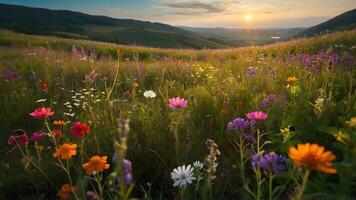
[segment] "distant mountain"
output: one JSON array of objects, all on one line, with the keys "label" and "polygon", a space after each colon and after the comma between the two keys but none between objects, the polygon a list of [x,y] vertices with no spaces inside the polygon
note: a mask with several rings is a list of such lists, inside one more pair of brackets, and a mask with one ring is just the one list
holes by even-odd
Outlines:
[{"label": "distant mountain", "polygon": [[305,30],[305,28],[281,28],[259,29],[237,28],[207,28],[185,27],[179,27],[189,31],[197,33],[203,37],[212,38],[216,38],[228,44],[236,46],[256,45],[265,44],[276,42],[283,40],[287,40],[301,31]]},{"label": "distant mountain", "polygon": [[356,9],[353,9],[335,17],[318,25],[309,28],[304,31],[300,32],[302,33],[297,34],[297,37],[307,37],[321,35],[327,33],[338,31],[349,30],[356,28]]},{"label": "distant mountain", "polygon": [[40,8],[34,8],[23,6],[0,4],[0,27],[13,30],[19,32],[30,34],[49,35],[72,38],[96,40],[121,44],[131,44],[155,47],[170,48],[224,48],[229,46],[218,39],[214,38],[209,39],[186,30],[168,25],[164,24],[128,19],[118,19],[102,16],[97,16],[76,12],[64,10],[52,10]]}]

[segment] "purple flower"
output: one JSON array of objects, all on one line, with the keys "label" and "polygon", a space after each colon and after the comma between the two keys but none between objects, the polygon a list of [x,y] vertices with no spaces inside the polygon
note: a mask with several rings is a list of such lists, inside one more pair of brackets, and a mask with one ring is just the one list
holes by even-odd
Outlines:
[{"label": "purple flower", "polygon": [[187,107],[188,101],[183,98],[177,97],[173,98],[170,98],[168,104],[169,107],[173,109],[178,109]]},{"label": "purple flower", "polygon": [[285,170],[285,163],[286,159],[283,155],[279,155],[274,152],[269,152],[271,153],[264,153],[266,154],[258,153],[252,156],[252,164],[254,168],[259,168],[265,172],[266,173],[270,174],[274,174],[278,172],[281,172]]},{"label": "purple flower", "polygon": [[241,118],[237,118],[229,122],[227,126],[228,126],[228,130],[232,131],[235,130],[242,130],[249,127],[249,122],[246,120]]},{"label": "purple flower", "polygon": [[[131,161],[130,161],[126,159],[124,159],[123,162],[123,174],[125,178],[125,181],[126,185],[131,185],[133,181],[132,174],[132,165]],[[120,177],[118,177],[117,180],[119,183],[121,182]]]},{"label": "purple flower", "polygon": [[268,99],[263,99],[260,103],[260,108],[263,109],[267,108],[267,107],[269,103]]},{"label": "purple flower", "polygon": [[255,75],[256,71],[254,67],[248,67],[246,70],[246,74],[250,76],[251,76]]},{"label": "purple flower", "polygon": [[15,80],[20,78],[19,74],[17,72],[8,70],[8,71],[5,72],[4,77],[5,81],[10,81]]},{"label": "purple flower", "polygon": [[99,200],[100,199],[98,195],[95,191],[87,191],[86,193],[87,199],[92,200]]},{"label": "purple flower", "polygon": [[36,132],[32,134],[31,139],[33,141],[38,141],[46,137],[48,135],[46,133],[40,132]]},{"label": "purple flower", "polygon": [[253,143],[257,142],[256,141],[255,139],[252,135],[245,133],[243,135],[246,140],[247,141]]},{"label": "purple flower", "polygon": [[269,94],[267,97],[268,101],[270,102],[274,102],[276,98],[276,95],[274,94]]},{"label": "purple flower", "polygon": [[250,112],[246,114],[246,117],[253,121],[266,120],[268,116],[267,113],[261,111],[257,111],[255,112]]}]

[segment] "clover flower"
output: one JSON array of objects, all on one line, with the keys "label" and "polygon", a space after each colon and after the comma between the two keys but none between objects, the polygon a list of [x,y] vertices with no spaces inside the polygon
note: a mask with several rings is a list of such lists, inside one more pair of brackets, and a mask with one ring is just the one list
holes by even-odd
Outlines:
[{"label": "clover flower", "polygon": [[156,97],[156,93],[155,92],[151,90],[148,90],[144,92],[143,95],[144,97],[149,98],[155,98]]}]

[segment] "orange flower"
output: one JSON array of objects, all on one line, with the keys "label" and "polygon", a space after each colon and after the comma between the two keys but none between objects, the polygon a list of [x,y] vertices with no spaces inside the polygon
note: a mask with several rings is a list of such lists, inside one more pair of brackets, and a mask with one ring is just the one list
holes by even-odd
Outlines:
[{"label": "orange flower", "polygon": [[63,144],[63,145],[59,147],[55,153],[52,155],[55,157],[61,157],[61,159],[66,160],[73,158],[71,157],[76,155],[76,152],[77,144]]},{"label": "orange flower", "polygon": [[311,169],[319,170],[329,174],[333,174],[338,173],[336,169],[332,167],[332,163],[336,158],[336,156],[330,151],[325,151],[324,147],[317,144],[311,144],[307,143],[305,144],[300,144],[296,147],[298,148],[292,147],[289,148],[289,156],[293,161],[294,165],[298,167],[307,167]]},{"label": "orange flower", "polygon": [[107,163],[107,156],[103,156],[101,157],[97,155],[91,157],[89,162],[83,164],[82,167],[86,170],[87,174],[93,174],[94,171],[98,172],[97,173],[101,172],[105,169],[107,169],[111,166],[108,164]]},{"label": "orange flower", "polygon": [[298,79],[294,76],[290,76],[292,77],[288,77],[287,80],[288,83],[291,84],[297,81]]},{"label": "orange flower", "polygon": [[64,184],[61,188],[57,193],[57,195],[61,200],[63,199],[67,199],[70,195],[76,191],[76,187],[74,186],[72,186],[68,184]]},{"label": "orange flower", "polygon": [[56,120],[52,123],[55,125],[60,126],[65,126],[67,123],[65,121],[61,120]]}]

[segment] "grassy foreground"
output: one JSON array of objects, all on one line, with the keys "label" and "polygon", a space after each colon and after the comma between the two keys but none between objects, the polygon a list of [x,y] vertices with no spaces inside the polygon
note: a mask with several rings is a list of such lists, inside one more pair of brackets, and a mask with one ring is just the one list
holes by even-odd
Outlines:
[{"label": "grassy foreground", "polygon": [[[76,199],[267,199],[353,199],[356,195],[356,134],[356,79],[356,31],[342,32],[311,39],[304,39],[260,47],[219,50],[192,50],[154,49],[48,37],[30,36],[0,31],[0,112],[1,152],[0,171],[0,199],[53,199],[57,197]],[[44,107],[48,110],[34,110]]]}]

